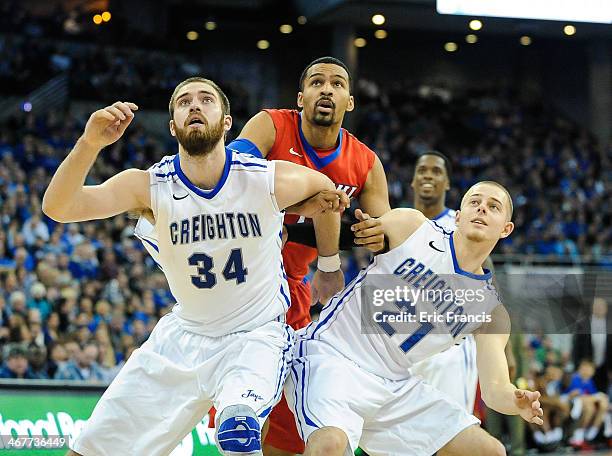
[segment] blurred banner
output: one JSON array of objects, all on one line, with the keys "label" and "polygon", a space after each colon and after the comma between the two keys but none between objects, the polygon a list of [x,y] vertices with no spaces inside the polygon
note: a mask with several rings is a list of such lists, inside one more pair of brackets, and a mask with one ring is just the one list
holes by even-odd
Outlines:
[{"label": "blurred banner", "polygon": [[[4,381],[0,390],[0,433],[5,449],[11,436],[21,438],[21,445],[30,444],[39,437],[44,438],[59,436],[66,438],[76,438],[103,392],[105,387],[95,388],[73,386],[69,389],[56,387],[58,382],[29,382],[28,386],[17,385],[9,386],[9,381]],[[178,447],[172,452],[170,456],[219,455],[214,442],[214,430],[208,427],[208,416],[205,416],[192,432],[186,436]],[[0,455],[8,454],[46,456],[66,454],[67,448],[57,445],[57,449],[27,448],[9,450],[0,448]],[[33,440],[24,440],[25,436],[33,437]],[[34,384],[39,386],[35,389],[31,388]],[[47,383],[48,387],[43,386]]]}]

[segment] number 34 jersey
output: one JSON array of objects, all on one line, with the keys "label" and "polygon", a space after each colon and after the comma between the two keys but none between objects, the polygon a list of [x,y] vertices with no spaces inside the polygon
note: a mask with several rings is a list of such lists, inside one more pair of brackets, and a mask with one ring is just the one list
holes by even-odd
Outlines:
[{"label": "number 34 jersey", "polygon": [[320,354],[341,354],[369,372],[393,380],[407,379],[410,375],[409,368],[415,363],[447,349],[490,320],[492,310],[500,303],[495,289],[491,283],[491,272],[479,275],[461,270],[457,262],[452,235],[434,222],[426,220],[418,230],[400,245],[387,253],[379,255],[341,292],[335,296],[322,311],[319,320],[297,332],[296,357],[300,358]]},{"label": "number 34 jersey", "polygon": [[226,161],[222,176],[215,188],[208,190],[200,189],[189,180],[182,170],[179,155],[168,156],[149,169],[151,186],[151,206],[155,220],[154,227],[141,217],[134,233],[141,239],[163,271],[177,303],[173,310],[181,319],[185,329],[211,337],[251,330],[275,319],[282,320],[290,304],[288,290],[281,257],[281,234],[283,214],[278,208],[274,194],[274,163],[226,149]]}]

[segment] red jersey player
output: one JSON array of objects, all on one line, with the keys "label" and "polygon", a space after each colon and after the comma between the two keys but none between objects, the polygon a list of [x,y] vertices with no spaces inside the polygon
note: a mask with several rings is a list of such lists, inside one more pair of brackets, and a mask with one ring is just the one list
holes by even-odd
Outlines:
[{"label": "red jersey player", "polygon": [[[386,178],[382,164],[374,152],[341,126],[345,113],[354,109],[354,100],[351,94],[351,76],[345,64],[333,57],[324,57],[311,62],[302,72],[296,104],[301,110],[266,109],[260,112],[248,121],[238,137],[229,147],[271,159],[289,161],[309,167],[325,174],[351,198],[357,198],[363,211],[376,218],[390,210]],[[317,249],[293,242],[289,239],[283,250],[283,257],[291,294],[291,306],[287,314],[287,323],[297,330],[310,323],[311,289],[305,279],[310,264],[317,256]],[[304,451],[304,445],[296,430],[294,418],[283,398],[270,415],[270,425],[264,448],[265,456],[287,456]],[[326,295],[327,284],[338,280],[338,274],[321,272],[321,263],[327,266],[340,263],[319,258],[319,267],[313,280],[313,294]],[[375,236],[368,238],[356,238],[355,242],[376,251],[381,238]],[[285,225],[298,222],[298,216],[286,214]]]}]

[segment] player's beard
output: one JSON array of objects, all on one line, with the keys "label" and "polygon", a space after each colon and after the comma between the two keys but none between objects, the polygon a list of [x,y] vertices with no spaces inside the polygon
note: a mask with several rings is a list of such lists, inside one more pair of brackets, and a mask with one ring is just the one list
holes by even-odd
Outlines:
[{"label": "player's beard", "polygon": [[218,123],[211,125],[205,125],[201,128],[193,129],[188,126],[181,128],[175,128],[176,137],[179,143],[190,156],[204,156],[211,152],[224,135],[224,120],[223,115]]},{"label": "player's beard", "polygon": [[314,105],[312,121],[315,125],[324,127],[328,127],[334,124],[336,119],[336,106],[334,102],[332,112],[328,114],[324,114],[320,113],[317,109],[318,102]]},{"label": "player's beard", "polygon": [[335,122],[335,112],[332,112],[332,113],[328,115],[324,115],[317,112],[315,107],[315,110],[313,118],[313,123],[318,126],[327,127],[332,126]]}]

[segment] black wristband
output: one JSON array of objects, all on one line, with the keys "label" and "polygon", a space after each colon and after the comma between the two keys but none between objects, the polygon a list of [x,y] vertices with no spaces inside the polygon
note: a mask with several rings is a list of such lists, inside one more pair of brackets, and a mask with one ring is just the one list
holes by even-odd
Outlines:
[{"label": "black wristband", "polygon": [[[286,242],[294,242],[311,247],[316,248],[316,239],[314,227],[311,223],[299,223],[297,224],[289,224],[285,225],[288,237]],[[353,222],[341,221],[340,238],[339,250],[350,250],[355,247],[354,240],[354,234],[351,229]]]}]

